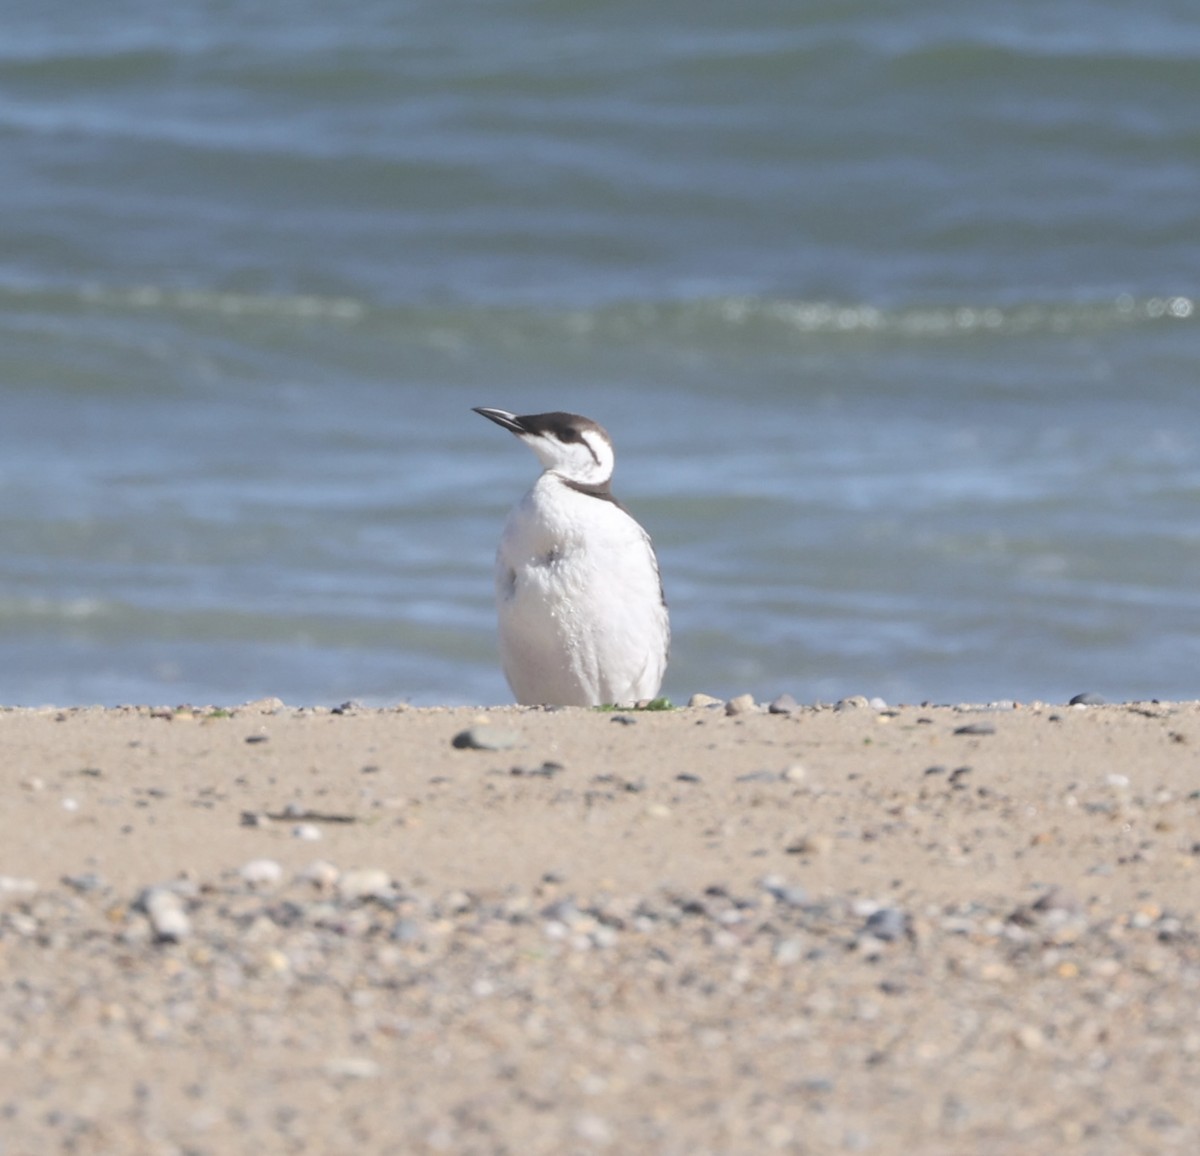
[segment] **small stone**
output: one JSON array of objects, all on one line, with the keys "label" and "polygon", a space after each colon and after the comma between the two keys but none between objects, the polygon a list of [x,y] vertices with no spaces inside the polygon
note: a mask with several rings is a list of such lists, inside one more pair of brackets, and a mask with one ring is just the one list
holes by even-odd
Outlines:
[{"label": "small stone", "polygon": [[955,735],[972,736],[980,736],[991,735],[996,732],[996,728],[994,724],[989,722],[979,722],[964,725],[956,728],[953,732]]},{"label": "small stone", "polygon": [[736,781],[741,782],[775,782],[779,781],[781,777],[778,773],[764,769],[746,773],[738,776]]},{"label": "small stone", "polygon": [[1077,898],[1060,886],[1053,886],[1035,901],[1032,905],[1032,909],[1039,912],[1062,911],[1068,913],[1079,913],[1082,909]]},{"label": "small stone", "polygon": [[82,894],[107,889],[107,884],[102,876],[94,872],[89,872],[72,875],[67,875],[62,878],[62,882],[67,886]]},{"label": "small stone", "polygon": [[520,736],[517,732],[487,724],[470,727],[454,736],[452,742],[453,748],[492,751],[501,751],[517,746],[520,741]]},{"label": "small stone", "polygon": [[316,860],[299,872],[296,878],[300,881],[309,883],[321,889],[327,889],[333,887],[337,882],[340,876],[340,870],[333,864],[324,860]]},{"label": "small stone", "polygon": [[888,704],[883,698],[876,696],[870,698],[867,704],[870,709],[882,711],[888,709]]},{"label": "small stone", "polygon": [[291,833],[294,838],[300,839],[306,841],[318,841],[322,839],[322,833],[319,827],[311,823],[302,823],[294,826]]},{"label": "small stone", "polygon": [[781,876],[773,875],[762,878],[759,886],[778,902],[787,906],[801,907],[806,905],[810,900],[804,887],[789,885]]},{"label": "small stone", "polygon": [[593,1115],[582,1115],[575,1120],[574,1131],[579,1138],[593,1145],[600,1147],[608,1146],[612,1142],[613,1136],[611,1128],[603,1118]]},{"label": "small stone", "polygon": [[826,854],[832,849],[832,841],[830,837],[820,834],[815,835],[804,835],[785,846],[785,853],[806,856],[817,856]]},{"label": "small stone", "polygon": [[368,868],[348,871],[342,875],[337,885],[339,894],[343,900],[350,901],[365,899],[386,899],[394,895],[390,876],[385,870]]},{"label": "small stone", "polygon": [[191,925],[180,896],[168,887],[151,887],[143,891],[136,904],[147,916],[156,939],[161,942],[179,942],[191,933]]},{"label": "small stone", "polygon": [[334,1078],[357,1079],[374,1079],[380,1074],[380,1065],[375,1061],[366,1057],[342,1057],[329,1060],[325,1065],[325,1071],[327,1075]]},{"label": "small stone", "polygon": [[1106,704],[1106,699],[1101,695],[1090,692],[1084,692],[1075,695],[1069,699],[1068,706],[1093,706]]},{"label": "small stone", "polygon": [[551,778],[565,769],[563,764],[549,760],[542,763],[539,767],[529,768],[521,766],[513,766],[510,770],[510,774],[514,776],[538,777]]},{"label": "small stone", "polygon": [[773,956],[776,963],[785,966],[797,963],[804,957],[805,949],[803,940],[797,937],[789,937],[778,941],[775,945],[773,951]]},{"label": "small stone", "polygon": [[257,744],[261,744],[269,742],[269,736],[262,733],[256,733],[245,737],[244,742],[252,745]]},{"label": "small stone", "polygon": [[791,715],[800,709],[799,705],[793,696],[788,693],[783,693],[773,700],[768,707],[768,713],[773,714]]},{"label": "small stone", "polygon": [[834,706],[834,710],[839,711],[843,711],[862,708],[868,706],[868,701],[865,696],[858,695],[844,698],[838,701]]},{"label": "small stone", "polygon": [[688,706],[694,708],[704,708],[722,705],[723,700],[719,698],[703,693],[695,693],[690,698],[688,702]]},{"label": "small stone", "polygon": [[0,895],[33,894],[39,889],[37,883],[32,879],[16,877],[5,875],[0,875]]},{"label": "small stone", "polygon": [[265,858],[250,860],[240,869],[240,875],[244,882],[253,887],[266,887],[273,886],[279,883],[283,875],[283,869],[277,861]]},{"label": "small stone", "polygon": [[636,725],[637,719],[631,715],[623,714],[615,714],[610,717],[610,722],[625,726],[629,726]]},{"label": "small stone", "polygon": [[902,938],[907,931],[908,919],[905,913],[898,909],[885,907],[877,910],[867,917],[863,930],[878,939],[886,941],[892,941]]},{"label": "small stone", "polygon": [[808,776],[807,768],[803,764],[797,763],[792,763],[782,773],[781,777],[785,781],[797,784],[805,782]]},{"label": "small stone", "polygon": [[691,783],[699,783],[703,781],[701,776],[690,772],[681,772],[675,776],[676,781]]},{"label": "small stone", "polygon": [[79,804],[77,800],[71,797],[69,797],[62,799],[61,806],[63,810],[72,813],[79,810]]},{"label": "small stone", "polygon": [[245,703],[242,707],[238,708],[240,711],[273,714],[286,708],[284,702],[277,697],[268,697]]}]

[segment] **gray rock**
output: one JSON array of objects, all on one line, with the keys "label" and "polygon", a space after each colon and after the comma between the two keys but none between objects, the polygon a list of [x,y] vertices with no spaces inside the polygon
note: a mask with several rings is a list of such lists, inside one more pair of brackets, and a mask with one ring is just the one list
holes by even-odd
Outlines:
[{"label": "gray rock", "polygon": [[763,878],[760,883],[761,888],[774,898],[778,902],[787,906],[802,907],[809,903],[809,895],[803,887],[787,884],[782,877],[773,875]]},{"label": "gray rock", "polygon": [[499,751],[509,749],[518,745],[520,741],[520,735],[514,731],[485,724],[470,727],[454,736],[451,744],[457,749],[468,749],[490,751]]},{"label": "gray rock", "polygon": [[396,921],[391,930],[390,937],[393,941],[406,943],[419,941],[423,934],[421,926],[415,919],[401,918]]},{"label": "gray rock", "polygon": [[1075,695],[1069,699],[1068,705],[1073,706],[1082,706],[1105,705],[1107,700],[1101,695],[1090,692],[1084,692]]},{"label": "gray rock", "polygon": [[1067,890],[1059,886],[1053,886],[1032,903],[1032,910],[1039,912],[1060,911],[1074,914],[1082,911],[1082,906],[1077,898]]},{"label": "gray rock", "polygon": [[102,876],[94,872],[63,876],[62,882],[67,886],[80,893],[88,893],[107,889],[108,885]]},{"label": "gray rock", "polygon": [[908,916],[900,909],[884,907],[877,910],[867,917],[863,929],[868,934],[885,941],[892,941],[902,938],[908,929]]},{"label": "gray rock", "polygon": [[768,707],[769,714],[778,714],[789,715],[799,710],[800,706],[791,694],[787,693],[783,693],[771,702]]},{"label": "gray rock", "polygon": [[953,732],[955,735],[972,736],[980,736],[991,735],[996,732],[996,728],[994,724],[989,722],[979,722],[964,725],[956,728]]}]

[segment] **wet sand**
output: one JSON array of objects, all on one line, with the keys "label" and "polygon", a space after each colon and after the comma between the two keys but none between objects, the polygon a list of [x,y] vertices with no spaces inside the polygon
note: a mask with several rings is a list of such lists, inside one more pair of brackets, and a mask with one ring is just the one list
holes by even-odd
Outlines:
[{"label": "wet sand", "polygon": [[[129,708],[0,712],[0,1154],[52,1153],[768,1153],[1194,1153],[1200,1145],[1200,703],[877,709],[863,702],[777,714],[716,706],[620,714],[582,710],[299,710],[271,701],[226,711]],[[466,731],[495,751],[454,745]]]}]

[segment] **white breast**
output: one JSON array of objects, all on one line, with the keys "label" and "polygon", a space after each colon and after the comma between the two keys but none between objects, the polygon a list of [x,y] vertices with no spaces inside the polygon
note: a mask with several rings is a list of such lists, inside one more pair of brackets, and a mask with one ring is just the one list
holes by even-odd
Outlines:
[{"label": "white breast", "polygon": [[544,474],[509,516],[497,556],[496,585],[502,665],[512,690],[520,703],[575,705],[627,703],[655,697],[662,683],[669,643],[669,628],[655,556],[648,536],[638,523],[615,503],[569,488],[556,474]]}]

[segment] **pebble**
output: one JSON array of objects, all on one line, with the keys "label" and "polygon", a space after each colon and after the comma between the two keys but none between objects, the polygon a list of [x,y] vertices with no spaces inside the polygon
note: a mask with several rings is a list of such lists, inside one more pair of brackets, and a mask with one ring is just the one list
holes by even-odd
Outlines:
[{"label": "pebble", "polygon": [[687,705],[693,708],[706,708],[719,706],[723,704],[723,700],[714,696],[703,693],[694,693],[690,698]]},{"label": "pebble", "polygon": [[250,860],[241,868],[239,873],[243,881],[252,887],[267,887],[277,885],[283,877],[283,868],[277,861],[265,858]]},{"label": "pebble", "polygon": [[359,1079],[374,1079],[380,1074],[380,1065],[375,1061],[365,1057],[341,1057],[332,1059],[326,1062],[325,1067],[326,1074],[334,1078]]},{"label": "pebble", "polygon": [[788,844],[785,848],[786,853],[795,855],[816,856],[827,854],[832,849],[832,839],[828,836],[819,834],[802,836]]},{"label": "pebble", "polygon": [[1106,704],[1106,699],[1101,695],[1090,692],[1084,692],[1075,695],[1068,700],[1068,706],[1093,706]]},{"label": "pebble", "polygon": [[792,695],[788,693],[783,693],[773,700],[768,707],[768,713],[773,714],[778,714],[789,715],[799,710],[800,706]]},{"label": "pebble", "polygon": [[393,941],[404,943],[409,942],[415,942],[421,938],[423,933],[421,925],[415,919],[401,918],[396,921],[391,930],[390,937]]},{"label": "pebble", "polygon": [[735,716],[755,711],[756,705],[753,695],[748,694],[742,694],[729,699],[725,705],[725,712],[727,716]]},{"label": "pebble", "polygon": [[520,735],[515,731],[486,724],[471,727],[456,734],[451,742],[455,749],[468,749],[488,751],[498,751],[510,749],[518,745],[520,741]]},{"label": "pebble", "polygon": [[1032,909],[1039,912],[1060,911],[1071,913],[1077,913],[1082,910],[1081,905],[1076,897],[1062,887],[1054,886],[1041,895],[1032,905]]},{"label": "pebble", "polygon": [[849,696],[838,701],[834,706],[835,711],[843,711],[862,708],[869,706],[868,701],[865,696],[857,695],[859,696]]},{"label": "pebble", "polygon": [[803,887],[790,885],[781,877],[773,875],[762,878],[759,886],[779,902],[788,906],[802,907],[809,902],[808,894]]},{"label": "pebble", "polygon": [[139,897],[135,906],[146,914],[156,939],[161,942],[179,942],[191,934],[191,924],[180,896],[169,887],[156,886],[145,889]]},{"label": "pebble", "polygon": [[962,725],[953,730],[954,735],[973,736],[981,736],[996,734],[996,728],[994,724],[989,722],[980,722]]},{"label": "pebble", "polygon": [[302,823],[292,827],[292,836],[303,841],[318,841],[322,839],[322,833],[319,827],[311,823]]},{"label": "pebble", "polygon": [[785,781],[798,784],[806,781],[808,777],[808,773],[807,769],[803,764],[797,763],[790,764],[783,772],[781,776]]},{"label": "pebble", "polygon": [[5,875],[0,875],[0,894],[31,894],[37,891],[38,887],[35,880]]},{"label": "pebble", "polygon": [[776,782],[780,780],[781,774],[763,769],[738,775],[736,781],[741,782]]},{"label": "pebble", "polygon": [[394,895],[390,875],[385,870],[368,868],[348,871],[342,875],[336,886],[341,898],[348,901],[367,899],[388,899]]},{"label": "pebble", "polygon": [[322,889],[332,888],[337,882],[340,876],[340,870],[333,864],[324,860],[316,860],[310,864],[297,874],[297,879],[311,884]]},{"label": "pebble", "polygon": [[258,713],[273,714],[285,709],[285,704],[280,698],[272,696],[245,703],[239,710],[248,712],[252,711]]},{"label": "pebble", "polygon": [[904,912],[895,908],[885,907],[877,910],[868,916],[862,930],[878,939],[886,941],[893,941],[903,937],[908,927],[908,918]]},{"label": "pebble", "polygon": [[530,768],[522,766],[513,766],[510,770],[510,774],[517,777],[539,777],[550,778],[566,769],[563,764],[553,761],[547,760],[537,767]]}]

